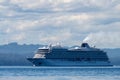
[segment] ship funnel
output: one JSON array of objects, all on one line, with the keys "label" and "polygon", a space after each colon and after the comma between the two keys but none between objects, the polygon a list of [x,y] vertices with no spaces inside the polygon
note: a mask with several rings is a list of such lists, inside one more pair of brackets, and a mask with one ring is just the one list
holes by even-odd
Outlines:
[{"label": "ship funnel", "polygon": [[81,46],[82,47],[90,48],[91,47],[87,44],[89,43],[82,43]]}]

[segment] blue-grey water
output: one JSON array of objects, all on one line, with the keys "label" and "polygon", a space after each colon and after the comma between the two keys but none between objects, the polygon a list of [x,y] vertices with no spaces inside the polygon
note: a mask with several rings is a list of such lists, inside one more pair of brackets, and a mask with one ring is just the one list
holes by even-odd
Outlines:
[{"label": "blue-grey water", "polygon": [[120,80],[120,67],[33,67],[21,66],[23,67],[19,66],[1,66],[0,69],[0,80]]}]

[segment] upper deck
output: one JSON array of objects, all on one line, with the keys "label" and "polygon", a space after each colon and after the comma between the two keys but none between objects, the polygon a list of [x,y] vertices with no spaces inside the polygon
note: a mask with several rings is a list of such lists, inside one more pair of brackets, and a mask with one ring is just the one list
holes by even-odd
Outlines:
[{"label": "upper deck", "polygon": [[99,52],[103,51],[94,47],[91,47],[87,44],[89,43],[82,43],[81,46],[76,46],[68,48],[67,47],[63,47],[60,45],[51,45],[44,47],[39,48],[37,52],[38,53],[45,53],[56,52],[60,52],[73,51],[99,51],[97,52],[101,51]]}]

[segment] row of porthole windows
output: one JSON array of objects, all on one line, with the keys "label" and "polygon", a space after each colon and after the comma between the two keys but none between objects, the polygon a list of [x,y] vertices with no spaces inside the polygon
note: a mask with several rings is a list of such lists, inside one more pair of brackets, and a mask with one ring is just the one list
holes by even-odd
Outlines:
[{"label": "row of porthole windows", "polygon": [[107,58],[50,58],[53,59],[59,59],[64,60],[77,61],[105,61],[109,59]]}]

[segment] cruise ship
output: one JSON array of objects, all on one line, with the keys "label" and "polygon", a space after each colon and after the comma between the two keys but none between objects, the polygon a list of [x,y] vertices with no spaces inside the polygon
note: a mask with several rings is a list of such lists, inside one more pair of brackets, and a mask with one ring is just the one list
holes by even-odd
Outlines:
[{"label": "cruise ship", "polygon": [[62,46],[58,44],[59,45],[50,45],[46,47],[39,48],[36,52],[33,58],[27,58],[27,60],[28,60],[35,66],[112,66],[112,65],[107,55],[107,53],[102,50],[98,49],[94,47],[91,47],[87,44],[89,43],[82,43],[81,46],[75,46],[70,48],[62,47]]}]

